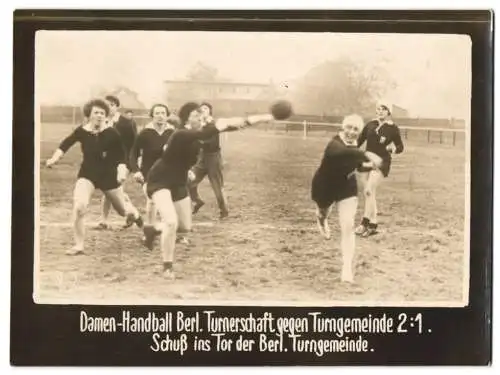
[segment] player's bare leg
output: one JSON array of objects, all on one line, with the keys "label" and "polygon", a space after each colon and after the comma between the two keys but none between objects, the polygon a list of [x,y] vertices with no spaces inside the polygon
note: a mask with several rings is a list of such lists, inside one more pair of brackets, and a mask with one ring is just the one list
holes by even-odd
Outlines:
[{"label": "player's bare leg", "polygon": [[181,200],[174,202],[174,204],[178,220],[177,234],[177,238],[176,243],[189,244],[186,234],[192,231],[192,223],[191,200],[189,196]]},{"label": "player's bare leg", "polygon": [[135,223],[137,226],[142,228],[143,224],[142,218],[139,212],[129,199],[127,199],[126,195],[121,187],[117,187],[119,188],[104,191],[104,195],[119,215],[126,218],[126,225],[129,226]]},{"label": "player's bare leg", "polygon": [[365,193],[366,205],[365,216],[369,221],[367,228],[362,234],[363,237],[367,237],[377,233],[378,221],[377,214],[378,214],[377,210],[376,193],[378,187],[383,178],[383,174],[378,170],[374,170],[369,173],[368,181],[365,189]]},{"label": "player's bare leg", "polygon": [[342,263],[341,280],[344,282],[353,282],[354,278],[354,269],[355,241],[355,222],[354,224],[358,201],[356,196],[339,201],[337,205],[341,232],[341,241]]},{"label": "player's bare leg", "polygon": [[75,184],[73,201],[73,218],[74,238],[75,244],[73,248],[66,251],[66,255],[76,255],[84,252],[84,246],[85,230],[84,219],[92,195],[95,189],[93,184],[88,180],[80,177]]},{"label": "player's bare leg", "polygon": [[101,216],[97,225],[96,229],[104,230],[109,229],[109,226],[108,221],[111,208],[111,202],[105,197],[107,196],[103,196],[101,202]]},{"label": "player's bare leg", "polygon": [[355,233],[359,235],[363,235],[367,231],[369,222],[370,222],[368,215],[372,216],[371,215],[371,209],[370,202],[368,202],[367,192],[366,188],[367,188],[370,172],[358,172],[358,180],[360,183],[364,193],[364,212],[362,220],[360,225],[355,229]]},{"label": "player's bare leg", "polygon": [[[153,194],[152,198],[160,214],[163,227],[160,241],[161,247],[161,253],[163,264],[163,275],[170,280],[174,278],[173,266],[177,228],[178,226],[178,220],[176,210],[172,198],[170,190],[166,189],[158,190]],[[144,234],[148,237],[148,232]]]},{"label": "player's bare leg", "polygon": [[316,215],[317,225],[320,232],[322,236],[326,239],[330,239],[331,237],[331,233],[328,222],[328,217],[331,211],[331,205],[327,208],[321,208],[318,206],[316,206]]}]

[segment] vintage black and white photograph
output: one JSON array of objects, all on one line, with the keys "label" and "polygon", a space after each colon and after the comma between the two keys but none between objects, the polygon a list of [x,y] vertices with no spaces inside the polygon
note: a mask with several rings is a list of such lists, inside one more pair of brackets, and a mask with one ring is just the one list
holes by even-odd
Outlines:
[{"label": "vintage black and white photograph", "polygon": [[39,304],[148,305],[402,306],[459,307],[469,304],[471,41],[468,36],[448,34],[251,32],[209,31],[37,31],[35,35],[35,210],[34,301]]}]

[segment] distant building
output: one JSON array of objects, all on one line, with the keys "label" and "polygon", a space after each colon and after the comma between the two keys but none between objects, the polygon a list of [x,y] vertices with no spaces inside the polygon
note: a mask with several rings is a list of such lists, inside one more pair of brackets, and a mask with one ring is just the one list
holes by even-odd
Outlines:
[{"label": "distant building", "polygon": [[224,116],[248,113],[254,113],[267,111],[272,100],[276,98],[279,93],[277,89],[273,83],[250,83],[219,81],[179,81],[169,80],[164,82],[166,104],[175,111],[184,103],[188,101],[208,101],[214,106],[215,114]]}]

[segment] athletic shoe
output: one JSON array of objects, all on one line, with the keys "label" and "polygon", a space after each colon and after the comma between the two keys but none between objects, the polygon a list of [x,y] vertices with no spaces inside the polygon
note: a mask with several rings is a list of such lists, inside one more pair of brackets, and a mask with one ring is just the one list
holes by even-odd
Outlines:
[{"label": "athletic shoe", "polygon": [[97,230],[106,230],[110,229],[110,227],[107,223],[101,222],[94,228]]},{"label": "athletic shoe", "polygon": [[378,232],[376,227],[367,227],[365,231],[361,234],[361,237],[368,237],[377,234]]},{"label": "athletic shoe", "polygon": [[123,229],[129,228],[130,227],[135,223],[137,227],[142,228],[144,225],[141,215],[138,215],[138,217],[134,217],[136,216],[132,213],[128,213],[126,216],[126,222],[124,226],[123,225]]},{"label": "athletic shoe", "polygon": [[173,280],[175,279],[175,275],[172,269],[165,269],[162,274],[163,278],[167,279],[168,280]]},{"label": "athletic shoe", "polygon": [[176,239],[176,244],[178,244],[189,245],[190,243],[189,239],[187,237],[183,236],[178,236]]},{"label": "athletic shoe", "polygon": [[318,228],[322,236],[327,240],[331,238],[331,234],[327,219],[328,218],[324,217],[317,216],[317,222]]},{"label": "athletic shoe", "polygon": [[83,248],[79,248],[75,246],[70,249],[66,250],[65,254],[71,256],[79,255],[84,253],[84,252]]},{"label": "athletic shoe", "polygon": [[196,214],[205,204],[205,202],[201,200],[199,200],[195,202],[193,209],[192,214]]}]

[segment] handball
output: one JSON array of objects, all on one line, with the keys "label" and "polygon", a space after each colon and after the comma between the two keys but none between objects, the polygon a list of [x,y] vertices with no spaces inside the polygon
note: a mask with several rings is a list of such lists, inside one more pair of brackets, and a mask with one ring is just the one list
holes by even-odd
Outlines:
[{"label": "handball", "polygon": [[292,106],[290,102],[285,100],[278,100],[272,104],[270,111],[274,118],[274,119],[279,120],[284,120],[290,117],[293,113]]}]

